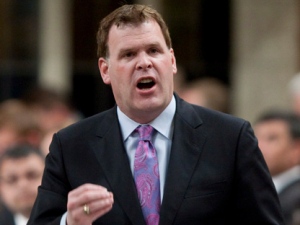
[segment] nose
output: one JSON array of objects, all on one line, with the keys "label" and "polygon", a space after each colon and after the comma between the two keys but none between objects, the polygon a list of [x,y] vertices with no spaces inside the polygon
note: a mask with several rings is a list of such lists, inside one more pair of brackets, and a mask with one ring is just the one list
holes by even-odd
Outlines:
[{"label": "nose", "polygon": [[25,177],[20,177],[18,180],[18,181],[17,185],[21,188],[24,188],[30,185],[33,185],[29,183],[31,182]]},{"label": "nose", "polygon": [[152,61],[150,60],[150,56],[146,53],[140,53],[137,59],[138,60],[136,65],[136,69],[141,70],[149,69],[152,68]]}]

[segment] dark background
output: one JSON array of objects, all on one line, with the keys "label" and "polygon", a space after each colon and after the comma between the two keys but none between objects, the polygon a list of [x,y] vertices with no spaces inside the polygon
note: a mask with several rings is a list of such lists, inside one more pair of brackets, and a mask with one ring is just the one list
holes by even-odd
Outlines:
[{"label": "dark background", "polygon": [[[216,1],[212,0],[192,0],[188,1],[176,0],[162,0],[164,12],[160,12],[169,26],[177,63],[184,67],[186,71],[186,80],[191,80],[201,77],[216,77],[230,87],[229,67],[230,63],[230,17],[231,13],[229,0]],[[29,89],[37,84],[38,68],[38,33],[39,27],[38,0],[5,0],[0,5],[0,102],[9,98],[17,98],[21,96]],[[99,21],[110,12],[121,5],[123,1],[99,0],[72,0],[72,37],[73,53],[72,92],[69,97],[73,105],[86,117],[113,106],[114,102],[110,87],[103,84],[97,67],[96,44],[96,34]],[[135,2],[127,0],[127,4]]]}]

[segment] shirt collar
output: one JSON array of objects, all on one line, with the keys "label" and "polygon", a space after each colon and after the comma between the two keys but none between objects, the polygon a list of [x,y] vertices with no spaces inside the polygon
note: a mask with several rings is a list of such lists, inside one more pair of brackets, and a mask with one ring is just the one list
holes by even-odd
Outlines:
[{"label": "shirt collar", "polygon": [[25,217],[21,214],[15,214],[14,217],[15,223],[18,225],[26,225],[28,221],[28,218]]},{"label": "shirt collar", "polygon": [[295,166],[290,169],[279,174],[273,177],[272,176],[273,182],[278,193],[282,191],[285,187],[293,181],[299,178],[300,170],[300,166]]},{"label": "shirt collar", "polygon": [[[159,116],[149,123],[152,127],[164,136],[169,139],[171,138],[171,134],[172,122],[175,114],[176,108],[176,102],[174,96],[173,96],[170,103],[169,104],[165,109]],[[123,137],[123,141],[125,141],[129,137],[136,127],[138,127],[140,124],[134,121],[127,116],[121,111],[119,107],[117,107],[117,114],[121,129],[121,130]]]}]

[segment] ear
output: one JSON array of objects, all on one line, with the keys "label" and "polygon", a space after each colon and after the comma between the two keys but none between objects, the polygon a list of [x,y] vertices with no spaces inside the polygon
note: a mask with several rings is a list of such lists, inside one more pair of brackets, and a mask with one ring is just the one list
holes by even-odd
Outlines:
[{"label": "ear", "polygon": [[170,51],[171,55],[171,59],[173,67],[173,74],[176,74],[177,72],[176,58],[175,57],[174,51],[171,47]]},{"label": "ear", "polygon": [[101,57],[102,58],[99,58],[98,62],[98,66],[103,82],[108,85],[112,83],[111,82],[109,74],[109,62],[105,59]]}]

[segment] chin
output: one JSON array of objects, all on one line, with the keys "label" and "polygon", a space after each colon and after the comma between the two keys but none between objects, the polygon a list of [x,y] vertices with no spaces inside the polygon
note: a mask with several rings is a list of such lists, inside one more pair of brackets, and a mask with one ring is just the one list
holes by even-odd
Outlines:
[{"label": "chin", "polygon": [[164,106],[163,102],[155,100],[147,100],[140,105],[140,109],[146,111],[156,111],[164,108]]}]

